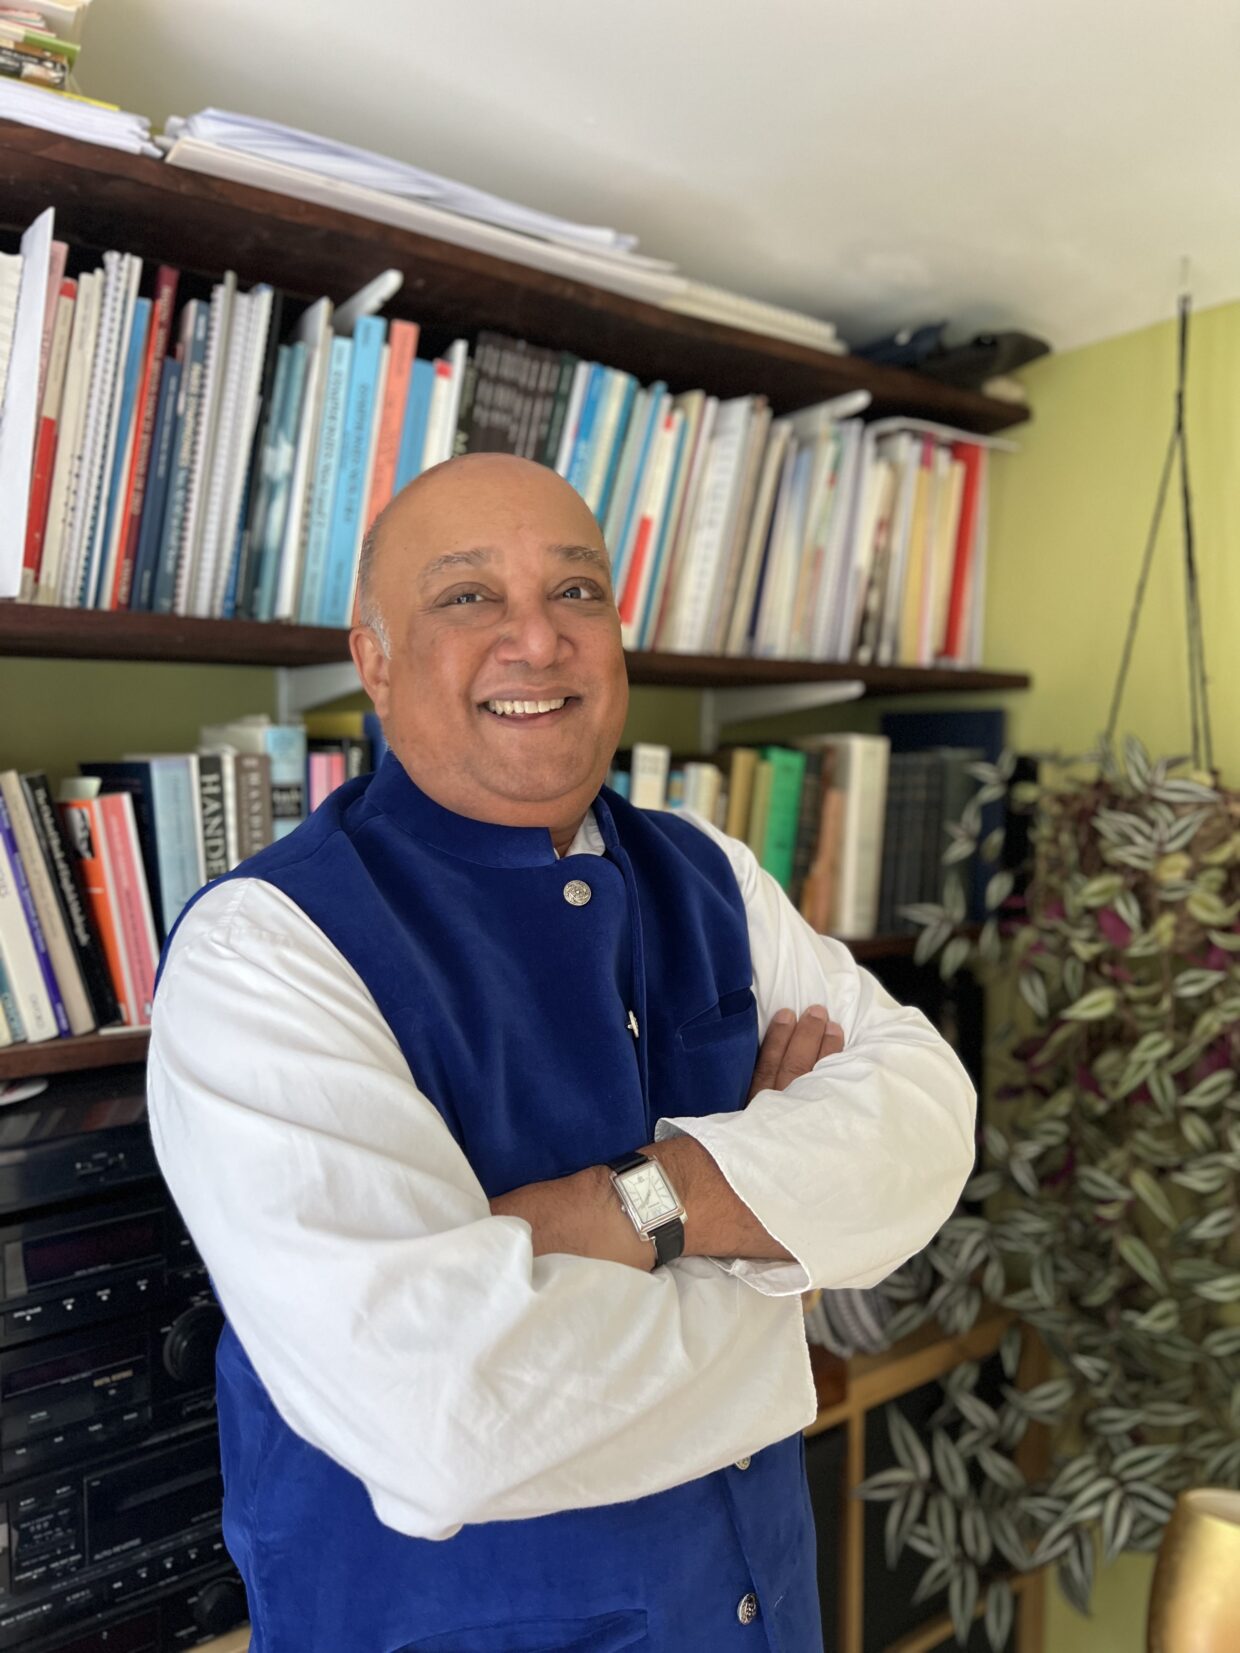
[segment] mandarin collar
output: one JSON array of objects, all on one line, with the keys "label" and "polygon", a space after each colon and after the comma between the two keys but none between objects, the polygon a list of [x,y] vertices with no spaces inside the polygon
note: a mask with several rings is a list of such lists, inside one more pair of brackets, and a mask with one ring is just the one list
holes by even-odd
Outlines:
[{"label": "mandarin collar", "polygon": [[[369,802],[402,830],[448,854],[481,865],[502,868],[525,868],[560,865],[548,828],[522,828],[481,821],[454,813],[435,801],[416,785],[390,749],[383,757],[368,791]],[[605,846],[610,852],[617,847],[616,831],[608,803],[608,789],[604,787],[591,805]]]}]

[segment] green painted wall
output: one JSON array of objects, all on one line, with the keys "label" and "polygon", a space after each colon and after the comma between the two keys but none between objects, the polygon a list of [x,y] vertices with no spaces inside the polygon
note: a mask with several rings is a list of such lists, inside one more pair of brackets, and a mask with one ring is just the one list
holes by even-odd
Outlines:
[{"label": "green painted wall", "polygon": [[[987,615],[987,663],[1032,672],[1034,692],[1008,698],[1012,739],[1021,748],[1085,751],[1105,724],[1171,424],[1176,345],[1174,324],[1167,323],[1034,364],[1024,374],[1035,419],[1012,433],[1021,453],[994,466]],[[1187,423],[1216,763],[1233,785],[1240,770],[1240,655],[1233,642],[1240,605],[1240,506],[1234,458],[1240,444],[1240,304],[1205,311],[1192,322]],[[1118,728],[1137,733],[1156,754],[1191,750],[1179,503],[1172,495],[1165,513]],[[1099,1576],[1091,1619],[1083,1619],[1049,1584],[1045,1653],[1141,1653],[1153,1558],[1128,1556]]]}]

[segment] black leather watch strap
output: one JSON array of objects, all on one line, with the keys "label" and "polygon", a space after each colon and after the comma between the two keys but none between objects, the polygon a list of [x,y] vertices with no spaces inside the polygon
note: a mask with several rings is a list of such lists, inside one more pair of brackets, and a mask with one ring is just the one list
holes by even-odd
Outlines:
[{"label": "black leather watch strap", "polygon": [[[666,1265],[680,1257],[684,1249],[684,1226],[682,1218],[673,1218],[651,1230],[649,1236],[655,1248],[656,1259],[655,1267]],[[608,1170],[618,1174],[652,1162],[650,1156],[638,1151],[632,1151],[605,1163]]]}]

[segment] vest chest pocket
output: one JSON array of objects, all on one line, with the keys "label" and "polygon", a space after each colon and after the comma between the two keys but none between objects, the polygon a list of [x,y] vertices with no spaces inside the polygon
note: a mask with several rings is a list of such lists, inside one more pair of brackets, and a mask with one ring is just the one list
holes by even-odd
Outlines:
[{"label": "vest chest pocket", "polygon": [[584,1619],[541,1619],[472,1627],[434,1635],[404,1644],[391,1653],[616,1653],[622,1649],[647,1645],[647,1615],[643,1609],[629,1609]]},{"label": "vest chest pocket", "polygon": [[687,1021],[677,1030],[677,1043],[682,1050],[693,1051],[743,1037],[756,1040],[757,1018],[756,1002],[751,989],[747,987],[721,996],[717,1004]]}]

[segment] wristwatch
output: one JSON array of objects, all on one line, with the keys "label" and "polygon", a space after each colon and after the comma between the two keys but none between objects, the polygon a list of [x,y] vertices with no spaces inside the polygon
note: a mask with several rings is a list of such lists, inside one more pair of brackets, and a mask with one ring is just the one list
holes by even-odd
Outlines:
[{"label": "wristwatch", "polygon": [[637,1150],[607,1162],[612,1182],[638,1234],[654,1243],[657,1267],[671,1262],[683,1254],[685,1211],[669,1178],[658,1161]]}]

